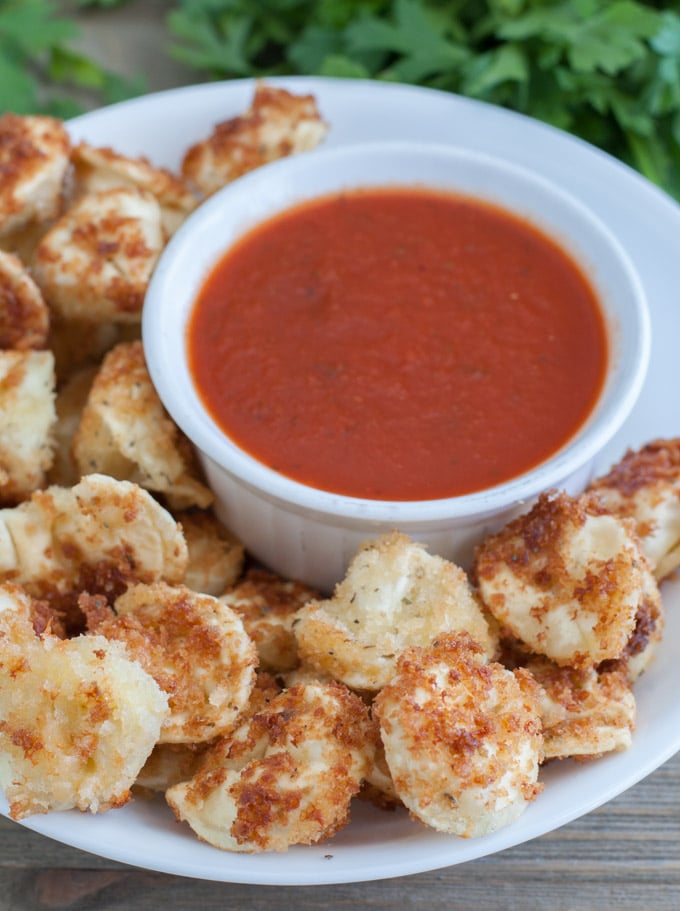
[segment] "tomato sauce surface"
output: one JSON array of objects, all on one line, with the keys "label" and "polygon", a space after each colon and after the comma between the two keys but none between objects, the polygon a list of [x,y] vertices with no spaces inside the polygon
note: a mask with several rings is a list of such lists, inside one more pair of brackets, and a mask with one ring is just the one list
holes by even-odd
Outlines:
[{"label": "tomato sauce surface", "polygon": [[556,243],[516,217],[479,201],[422,190],[393,188],[355,191],[306,203],[273,218],[244,236],[216,265],[198,295],[186,332],[190,367],[197,390],[217,424],[240,447],[277,472],[322,490],[369,499],[422,500],[465,494],[500,484],[534,467],[562,447],[587,419],[604,384],[608,354],[607,334],[600,306],[584,274]]}]

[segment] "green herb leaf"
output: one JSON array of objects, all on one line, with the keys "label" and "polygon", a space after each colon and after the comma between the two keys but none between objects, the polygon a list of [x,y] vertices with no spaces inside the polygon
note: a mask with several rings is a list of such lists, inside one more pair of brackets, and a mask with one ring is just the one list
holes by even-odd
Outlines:
[{"label": "green herb leaf", "polygon": [[326,76],[332,77],[353,78],[368,78],[370,74],[366,67],[352,60],[348,57],[338,54],[329,54],[323,61],[320,68],[320,74]]},{"label": "green herb leaf", "polygon": [[[0,0],[0,112],[10,110],[19,113],[42,112],[65,118],[81,112],[84,107],[122,99],[144,91],[145,83],[137,78],[127,79],[108,72],[86,56],[73,50],[68,44],[79,35],[75,21],[57,15],[57,6],[47,0]],[[62,87],[67,94],[55,94],[54,85]]]},{"label": "green herb leaf", "polygon": [[23,114],[34,112],[37,106],[37,95],[35,81],[8,53],[0,54],[0,110]]}]

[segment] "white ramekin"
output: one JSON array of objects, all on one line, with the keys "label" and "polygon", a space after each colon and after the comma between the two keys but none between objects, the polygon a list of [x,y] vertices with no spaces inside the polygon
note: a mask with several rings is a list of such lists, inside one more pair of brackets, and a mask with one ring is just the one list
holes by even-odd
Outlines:
[{"label": "white ramekin", "polygon": [[[167,411],[196,446],[216,499],[216,512],[255,557],[274,570],[328,591],[343,575],[349,558],[364,539],[395,527],[427,544],[432,551],[466,566],[476,541],[517,513],[542,490],[557,487],[576,493],[588,482],[594,458],[625,421],[641,389],[649,359],[650,325],[643,288],[624,250],[611,232],[587,207],[550,182],[514,164],[462,148],[418,143],[376,143],[310,152],[280,160],[241,177],[202,204],[173,237],[160,258],[147,293],[143,317],[143,337],[148,368]],[[241,450],[216,425],[203,407],[189,372],[186,353],[186,326],[194,301],[209,271],[236,239],[262,221],[302,201],[348,188],[414,185],[456,192],[486,200],[521,216],[554,238],[581,266],[594,287],[603,308],[610,341],[610,362],[604,389],[591,416],[573,439],[551,458],[522,476],[487,490],[453,498],[408,502],[375,501],[343,496],[305,486],[271,470]]]}]

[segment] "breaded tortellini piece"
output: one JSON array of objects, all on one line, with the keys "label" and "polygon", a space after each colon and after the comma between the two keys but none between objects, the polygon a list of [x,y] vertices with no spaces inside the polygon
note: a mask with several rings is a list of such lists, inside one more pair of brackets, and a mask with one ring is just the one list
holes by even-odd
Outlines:
[{"label": "breaded tortellini piece", "polygon": [[610,514],[594,500],[585,496],[577,498],[555,492],[542,495],[532,509],[483,541],[477,548],[474,570],[482,600],[502,625],[536,652],[563,666],[587,667],[621,655],[634,629],[639,605],[650,582],[650,570],[630,523]]},{"label": "breaded tortellini piece", "polygon": [[13,254],[0,250],[0,349],[24,350],[41,349],[46,348],[49,326],[49,311],[39,288],[20,259]]},{"label": "breaded tortellini piece", "polygon": [[282,692],[229,736],[220,739],[206,753],[198,773],[190,781],[171,787],[165,797],[179,819],[187,822],[201,839],[223,850],[241,852],[286,851],[290,845],[316,843],[336,833],[348,822],[350,799],[357,794],[372,761],[372,729],[366,705],[339,682],[302,684]]},{"label": "breaded tortellini piece", "polygon": [[171,236],[197,205],[198,199],[189,189],[181,178],[166,169],[154,166],[146,157],[133,158],[123,155],[108,147],[95,147],[85,142],[81,142],[73,148],[71,159],[75,167],[75,188],[78,196],[120,187],[137,187],[151,193],[159,201],[164,232],[167,237]]},{"label": "breaded tortellini piece", "polygon": [[236,583],[241,574],[245,558],[244,546],[220,521],[209,512],[196,510],[180,512],[174,514],[181,524],[188,548],[188,564],[184,582],[187,587],[195,591],[218,596]]},{"label": "breaded tortellini piece", "polygon": [[389,681],[395,671],[398,654],[407,647],[428,645],[439,633],[450,631],[466,631],[480,644],[489,658],[493,655],[495,648],[488,626],[462,569],[440,557],[428,554],[422,545],[395,531],[364,543],[350,563],[346,576],[336,587],[333,598],[312,602],[299,611],[294,626],[300,656],[303,661],[343,682],[352,689],[377,691]]},{"label": "breaded tortellini piece", "polygon": [[658,580],[666,578],[680,565],[680,438],[652,441],[636,451],[630,450],[606,475],[595,480],[589,488],[611,512],[633,520],[644,551]]},{"label": "breaded tortellini piece", "polygon": [[195,144],[186,152],[182,164],[182,173],[186,180],[207,197],[243,174],[276,159],[315,148],[326,135],[327,127],[320,114],[313,95],[294,95],[286,90],[258,82],[251,107],[241,115],[217,124],[211,136]]},{"label": "breaded tortellini piece", "polygon": [[71,488],[54,486],[38,492],[18,506],[0,510],[0,582],[11,581],[22,585],[35,598],[48,598],[56,608],[72,609],[80,593],[105,594],[111,601],[135,582],[167,581],[170,585],[180,583],[186,571],[187,549],[181,530],[171,515],[144,490],[136,485],[99,475],[90,475]]},{"label": "breaded tortellini piece", "polygon": [[50,351],[0,351],[0,504],[18,503],[44,484],[53,460],[54,448],[53,430],[56,423],[54,358]]},{"label": "breaded tortellini piece", "polygon": [[169,508],[184,509],[192,506],[207,507],[213,502],[213,494],[199,477],[193,448],[165,410],[152,382],[146,364],[142,343],[134,341],[116,345],[106,356],[91,386],[73,442],[72,449],[76,467],[81,474],[102,473],[123,480],[128,480],[163,496]]},{"label": "breaded tortellini piece", "polygon": [[140,584],[132,587],[114,602],[115,615],[94,624],[93,631],[109,639],[124,642],[129,655],[138,661],[169,696],[170,713],[163,724],[158,743],[197,743],[209,740],[230,730],[247,704],[255,683],[256,652],[238,615],[212,596],[196,593],[183,586],[171,586],[160,582],[150,585]]},{"label": "breaded tortellini piece", "polygon": [[539,792],[538,775],[542,751],[542,741],[538,687],[527,671],[520,669],[514,672],[497,663],[488,663],[481,647],[466,634],[448,634],[438,637],[429,648],[409,648],[399,657],[396,674],[377,696],[373,707],[378,720],[387,763],[397,794],[413,816],[437,830],[464,837],[486,835],[515,821]]},{"label": "breaded tortellini piece", "polygon": [[[10,815],[17,820],[32,814],[74,808],[95,813],[126,803],[130,798],[130,789],[155,744],[168,709],[166,696],[150,675],[126,654],[124,645],[96,636],[80,636],[66,641],[51,636],[37,637],[20,609],[0,611],[0,749],[3,755],[1,782],[10,806]],[[17,624],[25,623],[20,653],[14,645]]]},{"label": "breaded tortellini piece", "polygon": [[33,265],[35,278],[50,308],[63,319],[96,322],[139,323],[145,294],[152,273],[165,242],[159,203],[152,194],[136,188],[122,187],[90,194],[83,197],[67,210],[42,238],[35,251]]},{"label": "breaded tortellini piece", "polygon": [[66,175],[68,170],[71,144],[67,131],[59,120],[46,116],[5,113],[0,119],[0,237],[4,239],[8,235],[21,229],[33,222],[41,223],[52,219],[59,214]]},{"label": "breaded tortellini piece", "polygon": [[628,676],[623,666],[607,669],[559,667],[548,659],[540,656],[533,656],[523,665],[541,687],[540,709],[544,743],[543,747],[544,761],[555,758],[595,758],[610,752],[624,751],[631,746],[636,714],[636,704]]},{"label": "breaded tortellini piece", "polygon": [[298,581],[285,579],[271,572],[260,569],[251,569],[239,583],[221,596],[220,600],[236,611],[243,619],[244,625],[257,649],[261,668],[276,673],[287,672],[299,664],[296,639],[293,630],[293,624],[299,609],[319,596],[317,591]]},{"label": "breaded tortellini piece", "polygon": [[[189,781],[198,771],[207,750],[212,746],[214,741],[205,741],[198,743],[157,743],[138,776],[136,785],[149,791],[164,792],[174,785]],[[273,699],[281,693],[282,688],[271,675],[264,672],[257,672],[255,682],[246,706],[239,717],[239,725],[254,714],[266,708]]]}]

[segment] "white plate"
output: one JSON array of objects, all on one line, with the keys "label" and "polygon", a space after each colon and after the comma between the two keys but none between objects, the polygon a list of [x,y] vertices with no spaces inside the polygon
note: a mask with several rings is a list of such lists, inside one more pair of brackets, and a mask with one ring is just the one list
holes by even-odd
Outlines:
[{"label": "white plate", "polygon": [[[261,884],[321,884],[380,879],[445,867],[493,853],[544,834],[601,805],[646,776],[680,749],[680,645],[680,581],[663,587],[668,616],[666,634],[653,667],[637,685],[638,725],[631,750],[587,764],[557,763],[543,769],[544,792],[514,825],[483,839],[463,840],[434,833],[400,813],[384,813],[357,801],[350,826],[324,845],[291,849],[286,855],[233,855],[200,843],[186,826],[179,825],[163,802],[139,800],[98,817],[71,812],[24,819],[23,825],[65,843],[99,855],[149,869],[212,880]],[[631,170],[582,142],[532,120],[496,108],[434,91],[390,84],[298,78],[272,81],[298,92],[314,92],[330,128],[327,146],[377,139],[412,139],[453,143],[484,152],[497,153],[548,176],[586,202],[618,235],[638,268],[651,304],[654,339],[650,372],[638,406],[599,463],[604,469],[627,448],[657,437],[680,435],[680,400],[676,394],[680,329],[680,257],[676,246],[680,231],[680,208]],[[238,81],[186,88],[135,99],[71,121],[72,136],[130,154],[145,154],[158,164],[177,168],[184,148],[210,130],[213,124],[245,110],[252,96],[252,82]]]}]

